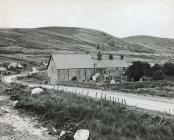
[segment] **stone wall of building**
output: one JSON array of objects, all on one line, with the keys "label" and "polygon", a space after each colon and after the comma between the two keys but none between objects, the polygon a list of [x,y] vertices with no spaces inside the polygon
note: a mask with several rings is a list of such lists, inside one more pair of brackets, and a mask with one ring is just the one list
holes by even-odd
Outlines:
[{"label": "stone wall of building", "polygon": [[89,80],[90,78],[93,74],[94,70],[92,69],[66,69],[62,70],[57,70],[58,76],[58,81],[65,81],[72,80],[73,77],[76,77],[78,81],[79,80],[80,81]]}]

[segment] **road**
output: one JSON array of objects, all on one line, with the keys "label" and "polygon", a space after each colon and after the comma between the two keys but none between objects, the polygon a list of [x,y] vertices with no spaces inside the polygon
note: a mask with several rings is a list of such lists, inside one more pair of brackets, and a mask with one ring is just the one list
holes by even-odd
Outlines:
[{"label": "road", "polygon": [[[117,100],[117,102],[127,101],[126,102],[126,104],[129,106],[135,106],[138,108],[154,111],[165,113],[170,113],[168,114],[174,115],[174,100],[173,98],[159,97],[143,95],[132,94],[124,93],[116,91],[106,91],[93,89],[74,87],[62,86],[44,85],[35,84],[29,83],[22,83],[32,87],[34,87],[41,86],[45,88],[54,88],[60,90],[64,90],[70,92],[77,93],[75,94],[87,95],[91,97],[98,98],[105,98],[105,96],[107,100]],[[8,76],[4,77],[4,81],[8,83],[13,82],[16,76],[15,75],[13,76]],[[96,95],[97,92],[97,97]]]}]

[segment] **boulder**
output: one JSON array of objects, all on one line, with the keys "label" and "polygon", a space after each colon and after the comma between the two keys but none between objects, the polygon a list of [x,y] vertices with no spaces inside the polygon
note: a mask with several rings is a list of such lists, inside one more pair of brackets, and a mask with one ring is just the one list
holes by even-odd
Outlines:
[{"label": "boulder", "polygon": [[13,106],[14,108],[19,101],[13,101]]},{"label": "boulder", "polygon": [[89,130],[85,129],[80,129],[79,131],[78,129],[74,135],[74,140],[88,140],[89,136]]},{"label": "boulder", "polygon": [[40,94],[44,92],[42,88],[34,88],[33,90],[32,88],[31,95],[35,95]]},{"label": "boulder", "polygon": [[111,86],[112,85],[116,84],[115,80],[113,78],[110,82]]},{"label": "boulder", "polygon": [[60,133],[60,137],[62,137],[66,132],[67,131],[63,131]]}]

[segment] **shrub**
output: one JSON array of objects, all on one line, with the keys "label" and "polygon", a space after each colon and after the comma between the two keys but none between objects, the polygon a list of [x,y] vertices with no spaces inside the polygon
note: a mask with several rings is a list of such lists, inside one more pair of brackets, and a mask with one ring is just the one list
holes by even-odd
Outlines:
[{"label": "shrub", "polygon": [[149,74],[151,68],[150,65],[150,64],[139,61],[134,61],[136,62],[133,62],[131,66],[129,66],[126,73],[128,77],[128,80],[131,80],[133,78],[134,81],[139,81],[142,76],[150,76],[150,72]]},{"label": "shrub", "polygon": [[153,75],[157,70],[161,70],[162,68],[157,64],[155,64],[155,65],[151,67],[150,74],[152,77]]},{"label": "shrub", "polygon": [[113,60],[113,54],[109,54],[109,59],[112,60]]},{"label": "shrub", "polygon": [[77,77],[75,76],[74,75],[71,79],[71,81],[77,81]]},{"label": "shrub", "polygon": [[157,70],[156,73],[155,71],[152,77],[152,80],[164,80],[164,75],[162,71],[161,70]]},{"label": "shrub", "polygon": [[170,63],[166,63],[163,67],[162,70],[165,75],[168,75],[173,76],[174,74],[174,64]]}]

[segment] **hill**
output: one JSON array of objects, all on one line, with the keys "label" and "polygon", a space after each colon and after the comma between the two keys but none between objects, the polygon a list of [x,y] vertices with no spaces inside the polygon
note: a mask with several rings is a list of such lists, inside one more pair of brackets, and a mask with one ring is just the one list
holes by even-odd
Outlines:
[{"label": "hill", "polygon": [[104,32],[92,29],[79,28],[71,27],[44,27],[40,28],[20,28],[4,29],[0,29],[0,61],[26,61],[27,63],[38,64],[43,61],[47,61],[50,54],[55,53],[63,52],[67,52],[78,53],[76,52],[85,53],[96,53],[98,49],[106,54],[111,52],[117,54],[122,54],[126,55],[128,59],[133,60],[147,59],[148,60],[157,59],[156,56],[152,56],[152,54],[159,53],[159,50],[163,50],[163,52],[168,53],[174,52],[172,40],[168,39],[162,40],[164,39],[157,38],[153,39],[152,37],[141,36],[124,38],[120,38],[116,37]]},{"label": "hill", "polygon": [[143,52],[149,53],[153,50],[145,48],[140,45],[128,43],[117,37],[115,37],[104,32],[99,31],[91,29],[78,28],[68,27],[44,27],[42,28],[36,28],[28,29],[24,28],[18,29],[20,28],[12,29],[0,29],[0,56],[1,60],[5,58],[7,60],[14,59],[26,61],[35,61],[39,58],[44,58],[50,54],[62,51],[78,51],[87,53],[96,52],[98,47],[101,51],[115,51],[126,50],[126,51],[142,53]]},{"label": "hill", "polygon": [[150,36],[140,35],[142,36],[132,36],[124,38],[121,39],[129,43],[136,44],[140,45],[149,49],[151,49],[158,53],[170,53],[168,54],[174,53],[174,39],[162,38]]}]

